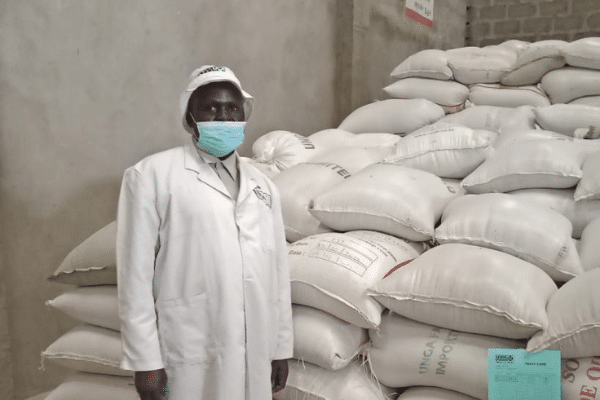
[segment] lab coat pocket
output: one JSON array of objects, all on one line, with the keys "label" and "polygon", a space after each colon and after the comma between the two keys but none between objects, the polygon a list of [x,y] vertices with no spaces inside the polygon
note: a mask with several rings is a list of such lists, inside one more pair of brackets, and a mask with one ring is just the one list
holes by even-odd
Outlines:
[{"label": "lab coat pocket", "polygon": [[187,297],[165,300],[157,302],[158,328],[164,353],[169,363],[177,364],[204,363],[207,358],[208,336],[209,328],[207,310],[207,296],[205,292]]}]

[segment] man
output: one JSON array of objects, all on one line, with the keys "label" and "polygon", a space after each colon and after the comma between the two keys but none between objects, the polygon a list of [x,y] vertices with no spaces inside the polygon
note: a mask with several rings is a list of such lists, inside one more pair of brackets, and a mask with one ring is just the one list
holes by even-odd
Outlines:
[{"label": "man", "polygon": [[224,399],[270,400],[273,393],[285,387],[288,372],[287,359],[292,357],[293,347],[290,292],[286,245],[278,193],[275,187],[263,174],[239,157],[235,149],[243,140],[245,123],[252,110],[253,98],[243,90],[237,77],[226,67],[205,66],[194,71],[180,101],[183,126],[193,137],[187,145],[149,156],[125,171],[119,199],[117,241],[119,308],[123,346],[122,368],[135,371],[135,386],[142,400],[219,400]]}]

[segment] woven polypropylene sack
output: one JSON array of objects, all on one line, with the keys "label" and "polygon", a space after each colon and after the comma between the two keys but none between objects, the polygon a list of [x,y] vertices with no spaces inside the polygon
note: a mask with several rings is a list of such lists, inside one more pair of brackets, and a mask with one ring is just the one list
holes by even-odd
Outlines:
[{"label": "woven polypropylene sack", "polygon": [[600,268],[600,246],[597,245],[600,243],[600,216],[590,222],[585,228],[582,233],[579,245],[579,253],[583,269],[587,271],[597,268]]},{"label": "woven polypropylene sack", "polygon": [[343,182],[314,198],[309,207],[309,212],[325,225],[335,230],[343,232],[360,229],[374,230],[410,240],[423,241],[431,239],[435,225],[447,203],[459,194],[447,186],[442,179],[429,172],[390,163],[381,163],[366,167]]},{"label": "woven polypropylene sack", "polygon": [[600,70],[600,37],[588,37],[571,42],[562,50],[568,64],[574,66]]},{"label": "woven polypropylene sack", "polygon": [[440,223],[435,232],[435,239],[441,243],[462,243],[491,248],[508,253],[538,266],[556,281],[566,281],[584,272],[572,236],[572,225],[566,217],[554,210],[539,205],[526,199],[503,193],[489,193],[477,195],[464,195],[453,200],[445,209]]},{"label": "woven polypropylene sack", "polygon": [[105,400],[109,399],[118,400],[139,400],[139,396],[135,388],[132,377],[121,377],[99,374],[94,374],[82,372],[78,372],[69,376],[44,399],[47,400]]},{"label": "woven polypropylene sack", "polygon": [[561,350],[561,358],[590,357],[600,354],[600,298],[597,293],[600,282],[600,269],[593,269],[584,273],[564,284],[552,297],[547,305],[548,319],[548,328],[534,335],[528,342],[527,351],[536,352],[543,350]]},{"label": "woven polypropylene sack", "polygon": [[495,132],[484,130],[476,130],[457,124],[448,124],[436,123],[422,128],[407,135],[395,145],[393,153],[383,160],[387,163],[392,163],[430,172],[439,177],[450,178],[464,178],[483,162],[492,149],[492,145],[499,135]]},{"label": "woven polypropylene sack", "polygon": [[281,171],[291,167],[302,162],[306,162],[312,157],[324,150],[322,147],[318,146],[308,138],[292,132],[280,130],[276,130],[265,134],[259,137],[252,145],[253,159],[258,162],[269,165]]},{"label": "woven polypropylene sack", "polygon": [[117,283],[116,262],[116,222],[112,222],[107,225],[93,234],[76,247],[69,253],[55,272],[46,279],[52,282],[81,286],[101,285],[106,284],[113,285]]},{"label": "woven polypropylene sack", "polygon": [[103,374],[123,376],[131,376],[134,372],[121,369],[120,364],[122,358],[121,337],[120,332],[87,324],[81,324],[61,336],[42,352],[42,358],[56,363],[71,370]]},{"label": "woven polypropylene sack", "polygon": [[[597,107],[587,105],[567,104],[554,104],[554,105],[543,107],[539,107],[534,110],[537,124],[543,129],[560,133],[570,136],[577,137],[576,131],[580,130],[584,131],[580,138],[592,139],[597,138],[600,133],[600,114]],[[588,138],[585,136],[589,132]]]},{"label": "woven polypropylene sack", "polygon": [[462,181],[462,186],[470,193],[506,192],[519,189],[530,188],[572,188],[578,183],[582,176],[581,166],[583,161],[583,154],[578,145],[570,141],[542,140],[528,140],[508,142],[498,148],[476,169]]},{"label": "woven polypropylene sack", "polygon": [[372,371],[382,384],[392,387],[433,386],[460,392],[479,399],[487,399],[487,384],[488,348],[524,348],[523,342],[515,340],[449,330],[408,319],[392,312],[383,313],[381,327],[369,331],[371,339],[367,352]]},{"label": "woven polypropylene sack", "polygon": [[447,243],[430,249],[408,264],[390,272],[369,290],[369,294],[388,308],[406,317],[440,327],[474,333],[510,338],[529,338],[547,326],[546,304],[558,288],[551,278],[535,265],[503,252],[487,248],[457,243]]},{"label": "woven polypropylene sack", "polygon": [[355,133],[380,133],[405,134],[432,123],[436,121],[445,115],[444,110],[438,105],[428,100],[422,99],[389,99],[370,103],[358,108],[349,114],[339,125],[338,129],[349,131]]},{"label": "woven polypropylene sack", "polygon": [[406,389],[396,400],[478,400],[473,397],[462,393],[446,389],[434,387],[414,387]]},{"label": "woven polypropylene sack", "polygon": [[382,385],[373,378],[368,366],[356,361],[345,368],[337,371],[329,371],[312,364],[292,359],[289,363],[289,373],[286,386],[282,391],[273,394],[273,399],[278,400],[391,400],[394,396],[395,390]]},{"label": "woven polypropylene sack", "polygon": [[326,312],[354,325],[365,328],[378,326],[383,307],[366,293],[367,289],[380,279],[394,266],[416,258],[423,250],[422,245],[393,237],[382,233],[369,231],[361,231],[350,234],[334,233],[326,233],[310,236],[288,245],[288,258],[290,273],[292,303],[310,306]]},{"label": "woven polypropylene sack", "polygon": [[471,106],[457,113],[447,115],[438,121],[440,123],[454,123],[466,126],[472,129],[482,129],[504,134],[506,132],[534,129],[535,125],[535,116],[533,111],[533,107],[525,106],[513,108],[490,106]]},{"label": "woven polypropylene sack", "polygon": [[410,56],[397,66],[390,74],[392,78],[401,79],[411,77],[418,77],[442,80],[448,80],[453,78],[452,70],[448,66],[448,61],[446,52],[438,49],[424,49]]},{"label": "woven polypropylene sack", "polygon": [[497,46],[489,46],[482,48],[471,46],[446,51],[448,58],[448,65],[453,72],[454,80],[464,84],[487,83],[497,83],[507,74],[514,69],[517,57],[517,53],[513,50],[507,47]]},{"label": "woven polypropylene sack", "polygon": [[294,331],[294,353],[293,358],[317,365],[322,368],[333,371],[344,368],[357,357],[368,338],[368,333],[366,329],[355,326],[316,308],[294,304],[292,308]]},{"label": "woven polypropylene sack", "polygon": [[545,74],[539,83],[541,87],[547,94],[553,104],[558,104],[567,103],[577,98],[593,95],[600,95],[600,71],[581,68],[567,67],[553,70]]},{"label": "woven polypropylene sack", "polygon": [[561,368],[561,387],[562,395],[561,399],[566,400],[593,400],[600,389],[600,385],[598,382],[600,379],[600,356],[593,357],[573,358],[563,358]]},{"label": "woven polypropylene sack", "polygon": [[584,161],[582,168],[582,177],[575,190],[574,197],[576,201],[591,200],[600,200],[600,151],[587,155]]},{"label": "woven polypropylene sack", "polygon": [[51,300],[46,301],[46,305],[65,313],[79,321],[94,325],[119,331],[120,329],[120,321],[118,313],[118,297],[116,285],[100,285],[102,286],[79,287],[64,293]]},{"label": "woven polypropylene sack", "polygon": [[433,79],[412,77],[401,79],[383,88],[383,92],[393,98],[404,99],[418,99],[420,98],[429,100],[437,104],[443,108],[446,113],[452,113],[460,111],[465,108],[465,104],[469,95],[469,88],[461,83],[450,81],[445,81]]},{"label": "woven polypropylene sack", "polygon": [[499,84],[477,84],[470,86],[468,98],[472,104],[481,106],[482,105],[515,108],[522,106],[531,106],[535,107],[548,106],[551,104],[545,93],[535,86],[507,86]]}]

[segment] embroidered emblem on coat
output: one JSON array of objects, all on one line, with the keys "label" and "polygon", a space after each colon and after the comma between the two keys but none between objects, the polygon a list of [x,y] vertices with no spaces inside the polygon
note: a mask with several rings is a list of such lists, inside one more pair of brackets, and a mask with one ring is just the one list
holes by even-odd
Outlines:
[{"label": "embroidered emblem on coat", "polygon": [[270,209],[272,204],[271,201],[271,195],[268,193],[263,191],[260,187],[261,186],[256,186],[253,190],[258,199],[265,203]]}]

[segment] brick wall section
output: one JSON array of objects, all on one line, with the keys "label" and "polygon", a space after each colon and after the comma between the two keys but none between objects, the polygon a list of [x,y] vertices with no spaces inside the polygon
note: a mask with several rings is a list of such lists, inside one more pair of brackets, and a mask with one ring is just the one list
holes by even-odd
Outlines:
[{"label": "brick wall section", "polygon": [[552,39],[571,41],[585,37],[596,36],[600,37],[600,0],[467,0],[467,14],[466,45],[481,47],[501,43],[508,40],[515,39],[531,42]]}]

